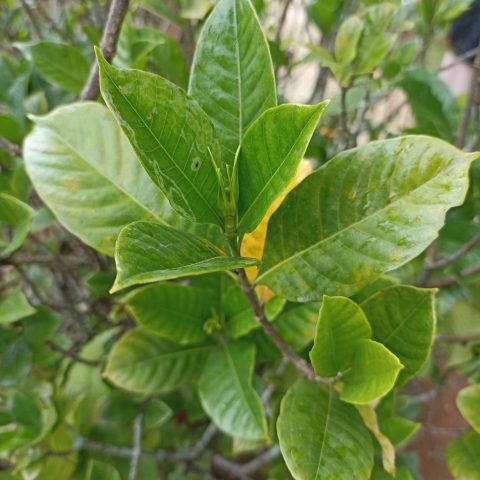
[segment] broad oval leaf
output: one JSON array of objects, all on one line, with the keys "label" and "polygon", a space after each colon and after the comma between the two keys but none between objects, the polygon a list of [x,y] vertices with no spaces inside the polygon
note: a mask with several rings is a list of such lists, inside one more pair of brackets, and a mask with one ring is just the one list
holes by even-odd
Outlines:
[{"label": "broad oval leaf", "polygon": [[351,479],[368,480],[373,467],[373,447],[370,435],[358,413],[353,406],[341,402],[333,389],[302,379],[289,389],[281,403],[280,413],[277,423],[277,429],[281,451],[287,465],[293,477],[297,480]]},{"label": "broad oval leaf", "polygon": [[452,441],[449,445],[446,452],[446,458],[448,466],[453,475],[454,479],[459,480],[480,480],[480,434],[474,431],[468,431]]},{"label": "broad oval leaf", "polygon": [[23,150],[26,167],[37,193],[65,227],[87,244],[107,255],[113,255],[116,238],[122,228],[136,220],[147,219],[161,222],[163,218],[171,218],[168,204],[161,193],[144,172],[128,142],[109,111],[98,103],[86,102],[61,107],[44,117],[34,117],[35,127],[25,141]]},{"label": "broad oval leaf", "polygon": [[198,42],[193,61],[189,87],[189,91],[212,120],[221,143],[223,163],[233,164],[235,153],[247,128],[264,110],[276,105],[276,95],[274,75],[268,45],[250,0],[220,0],[205,23]]},{"label": "broad oval leaf", "polygon": [[397,356],[404,366],[398,377],[397,385],[401,385],[418,372],[429,356],[433,340],[435,325],[435,317],[434,300],[435,290],[418,288],[411,286],[400,285],[384,288],[361,304],[373,329],[373,339],[381,343]]},{"label": "broad oval leaf", "polygon": [[4,238],[3,232],[0,232],[0,257],[6,256],[20,248],[28,234],[30,228],[31,220],[35,213],[33,209],[13,196],[5,193],[0,193],[0,224],[6,224],[8,229],[11,233]]},{"label": "broad oval leaf", "polygon": [[335,59],[343,66],[348,66],[355,58],[357,54],[358,43],[362,34],[364,27],[364,22],[358,15],[352,15],[342,23],[338,31],[335,41]]},{"label": "broad oval leaf", "polygon": [[2,293],[0,300],[0,325],[10,324],[23,318],[28,317],[36,313],[36,311],[29,303],[25,295],[20,287],[16,287],[6,294]]},{"label": "broad oval leaf", "polygon": [[90,460],[87,467],[86,480],[122,480],[117,470],[113,466],[103,462],[95,460]]},{"label": "broad oval leaf", "polygon": [[183,347],[158,337],[140,329],[135,329],[128,332],[115,344],[109,356],[106,368],[103,376],[118,387],[132,392],[150,394],[172,391],[183,385],[195,382],[198,378],[208,354],[213,347],[206,345]]},{"label": "broad oval leaf", "polygon": [[237,161],[239,182],[238,217],[238,228],[241,233],[253,231],[260,222],[273,202],[285,189],[294,177],[298,167],[320,118],[329,102],[323,102],[314,106],[287,104],[272,108],[266,111],[249,127],[242,141]]},{"label": "broad oval leaf", "polygon": [[394,386],[400,371],[403,367],[398,358],[383,345],[372,340],[367,339],[365,340],[360,340],[355,346],[350,368],[342,377],[343,385],[341,391],[340,398],[347,402],[357,404],[368,404],[386,395]]},{"label": "broad oval leaf", "polygon": [[457,405],[462,415],[475,430],[480,433],[480,384],[474,384],[462,389],[457,396]]},{"label": "broad oval leaf", "polygon": [[207,336],[203,328],[205,322],[211,317],[216,299],[212,291],[206,289],[172,283],[160,283],[155,285],[143,287],[135,290],[124,298],[129,310],[137,322],[145,329],[179,344],[187,344],[198,343],[206,340]]},{"label": "broad oval leaf", "polygon": [[255,265],[259,262],[255,259],[226,256],[224,252],[206,240],[192,234],[180,231],[170,227],[156,223],[140,221],[130,224],[121,231],[117,241],[115,257],[117,268],[117,276],[111,291],[112,293],[129,286],[213,272],[231,270]]},{"label": "broad oval leaf", "polygon": [[267,427],[265,415],[261,400],[251,384],[255,357],[255,346],[249,342],[240,340],[223,344],[211,351],[199,381],[199,395],[203,408],[220,429],[230,435],[246,439],[261,439],[267,437]]},{"label": "broad oval leaf", "polygon": [[83,55],[79,49],[72,45],[47,41],[36,42],[16,43],[15,46],[20,49],[26,58],[33,63],[43,77],[50,82],[72,93],[79,93],[82,89],[87,79],[90,68],[90,63]]},{"label": "broad oval leaf", "polygon": [[108,64],[97,48],[96,52],[100,74],[100,88],[106,103],[119,122],[148,174],[169,200],[173,208],[182,215],[197,222],[221,224],[222,220],[217,203],[218,199],[218,182],[211,156],[217,157],[217,147],[211,122],[195,100],[190,97],[181,89],[162,77],[146,72],[135,70],[118,69]]},{"label": "broad oval leaf", "polygon": [[310,353],[310,359],[317,375],[333,377],[351,366],[355,345],[361,340],[370,339],[372,333],[370,325],[361,308],[353,301],[344,297],[332,297],[324,296],[322,303],[316,328],[314,345]]},{"label": "broad oval leaf", "polygon": [[281,296],[298,301],[307,301],[331,294],[350,296],[386,272],[401,266],[419,254],[433,241],[443,224],[447,210],[462,203],[468,186],[468,172],[470,164],[479,154],[467,154],[437,139],[421,136],[409,136],[389,140],[379,141],[339,154],[306,179],[290,193],[270,221],[262,266],[256,282],[265,284]]}]

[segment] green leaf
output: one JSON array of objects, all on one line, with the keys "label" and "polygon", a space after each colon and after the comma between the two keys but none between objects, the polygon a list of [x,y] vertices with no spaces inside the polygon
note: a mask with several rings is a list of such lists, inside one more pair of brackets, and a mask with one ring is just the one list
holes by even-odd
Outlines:
[{"label": "green leaf", "polygon": [[29,316],[33,315],[36,311],[29,303],[22,290],[20,287],[17,287],[4,296],[0,299],[0,324],[8,324]]},{"label": "green leaf", "polygon": [[82,89],[88,76],[90,68],[90,64],[78,49],[72,45],[45,41],[30,43],[16,43],[15,46],[20,49],[26,58],[33,63],[43,77],[50,82],[72,93],[79,93]]},{"label": "green leaf", "polygon": [[197,45],[191,71],[189,91],[212,120],[222,147],[222,163],[232,164],[237,148],[242,140],[244,133],[253,121],[265,110],[276,105],[275,83],[272,64],[267,43],[250,0],[220,0],[205,23]]},{"label": "green leaf", "polygon": [[130,331],[117,342],[110,353],[104,375],[106,379],[121,388],[132,392],[150,394],[172,391],[183,385],[195,382],[198,378],[208,354],[212,347],[203,345],[202,346],[182,347],[139,329]]},{"label": "green leaf", "polygon": [[403,73],[398,83],[399,87],[405,92],[409,104],[415,117],[418,132],[439,137],[452,142],[455,130],[454,113],[455,115],[455,97],[445,83],[436,75],[420,68],[413,68]]},{"label": "green leaf", "polygon": [[124,298],[129,310],[135,319],[143,328],[160,336],[180,344],[187,344],[198,343],[206,340],[207,336],[203,328],[204,324],[212,315],[216,299],[212,291],[200,288],[172,283],[162,283],[137,289]]},{"label": "green leaf", "polygon": [[341,391],[340,398],[345,401],[356,404],[366,404],[372,402],[385,395],[393,388],[397,379],[399,372],[403,367],[398,358],[383,345],[372,340],[360,340],[355,346],[351,367],[342,377],[343,387]]},{"label": "green leaf", "polygon": [[247,130],[242,141],[237,161],[239,182],[238,217],[238,228],[240,233],[251,232],[261,221],[271,204],[286,188],[294,176],[320,118],[328,103],[324,102],[314,106],[287,104],[272,108],[264,112]]},{"label": "green leaf", "polygon": [[107,105],[114,114],[132,145],[143,167],[169,200],[173,208],[186,217],[201,223],[210,223],[221,224],[222,220],[217,203],[218,198],[218,182],[211,157],[217,158],[217,147],[212,126],[207,116],[196,102],[177,86],[159,76],[143,71],[118,69],[108,64],[98,49],[96,51],[100,74],[100,86],[103,97]]},{"label": "green leaf", "polygon": [[158,399],[153,399],[149,401],[147,407],[145,411],[145,418],[144,420],[146,429],[156,429],[162,425],[166,422],[172,417],[173,413],[172,409],[168,405],[162,401]]},{"label": "green leaf", "polygon": [[203,408],[213,421],[221,430],[230,435],[246,439],[261,439],[267,437],[267,423],[261,400],[251,384],[255,360],[255,346],[249,342],[241,340],[221,345],[214,349],[210,354],[199,381],[199,395]]},{"label": "green leaf", "polygon": [[360,416],[353,406],[341,402],[333,389],[302,379],[289,389],[282,401],[277,426],[281,452],[292,475],[297,480],[315,480],[355,478],[357,480],[369,480],[373,465],[373,448],[371,438]]},{"label": "green leaf", "polygon": [[62,321],[61,317],[48,307],[43,306],[39,306],[33,315],[23,320],[23,330],[25,338],[29,344],[35,344],[42,343],[53,337],[57,329]]},{"label": "green leaf", "polygon": [[36,126],[24,143],[24,155],[27,171],[38,194],[65,227],[89,245],[103,253],[113,255],[116,238],[123,227],[136,220],[147,219],[161,222],[163,218],[169,218],[169,207],[161,193],[151,181],[140,166],[130,145],[109,111],[99,104],[87,102],[61,107],[44,117],[35,117]]},{"label": "green leaf", "polygon": [[361,340],[369,339],[372,333],[370,325],[361,308],[350,299],[343,297],[332,297],[324,296],[320,310],[315,336],[314,346],[310,352],[310,359],[317,375],[333,377],[351,366],[356,344]]},{"label": "green leaf", "polygon": [[360,17],[353,15],[344,21],[339,28],[335,41],[335,56],[337,61],[342,65],[347,66],[354,60],[357,54],[357,47],[364,28],[364,23]]},{"label": "green leaf", "polygon": [[448,466],[453,476],[457,480],[480,480],[480,434],[474,431],[468,431],[452,441],[449,445],[446,452],[446,458]]},{"label": "green leaf", "polygon": [[462,204],[467,190],[469,165],[479,154],[466,154],[439,140],[421,136],[408,136],[373,143],[341,153],[308,177],[288,195],[281,207],[275,212],[269,224],[264,256],[256,283],[264,284],[283,297],[298,301],[308,301],[321,298],[323,294],[350,296],[386,272],[399,267],[418,255],[433,241],[444,222],[447,209]]},{"label": "green leaf", "polygon": [[0,387],[12,387],[17,385],[28,375],[31,368],[32,353],[27,344],[23,338],[18,338],[16,333],[12,331],[4,331],[0,330]]},{"label": "green leaf", "polygon": [[457,396],[457,405],[462,415],[475,430],[480,433],[480,384],[474,384],[462,389]]},{"label": "green leaf", "polygon": [[384,345],[399,358],[404,367],[398,378],[398,385],[403,384],[419,371],[429,356],[433,341],[435,322],[434,296],[436,291],[431,289],[420,289],[412,286],[401,285],[385,288],[372,296],[361,305],[373,329],[373,338]]},{"label": "green leaf", "polygon": [[0,237],[0,257],[4,257],[9,255],[16,250],[21,247],[28,234],[30,228],[31,220],[35,213],[33,209],[26,204],[14,197],[5,193],[0,193],[0,224],[6,224],[11,233],[4,238],[3,233]]},{"label": "green leaf", "polygon": [[88,464],[86,478],[85,480],[122,480],[117,470],[112,466],[106,463],[95,460],[90,460]]},{"label": "green leaf", "polygon": [[121,232],[117,242],[115,258],[117,267],[117,276],[111,292],[115,292],[123,288],[133,285],[208,273],[236,269],[256,265],[258,260],[240,257],[229,257],[223,252],[208,241],[194,235],[155,223],[145,222],[135,222],[124,228]]}]

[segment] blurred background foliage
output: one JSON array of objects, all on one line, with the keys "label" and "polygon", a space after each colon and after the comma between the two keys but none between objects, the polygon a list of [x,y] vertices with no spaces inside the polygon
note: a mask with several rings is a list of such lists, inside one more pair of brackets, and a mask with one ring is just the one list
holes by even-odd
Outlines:
[{"label": "blurred background foliage", "polygon": [[[109,5],[105,0],[0,0],[0,479],[50,480],[127,478],[134,426],[139,409],[145,409],[143,446],[138,479],[256,478],[269,480],[290,478],[277,452],[248,476],[236,477],[234,468],[225,465],[225,456],[242,465],[255,460],[265,445],[252,445],[208,430],[208,422],[194,391],[188,389],[166,395],[143,396],[116,389],[102,378],[103,363],[114,342],[135,324],[122,296],[107,294],[114,277],[114,261],[91,249],[62,228],[32,189],[22,162],[22,140],[33,126],[28,116],[45,114],[58,106],[78,101],[94,59],[92,46],[99,44]],[[252,0],[268,37],[281,100],[309,103],[332,99],[306,154],[314,169],[345,148],[410,132],[435,136],[466,150],[477,150],[480,143],[480,100],[477,69],[467,66],[467,60],[478,56],[477,49],[452,56],[449,33],[456,18],[470,7],[471,0],[379,1],[367,0]],[[464,205],[452,211],[438,241],[423,255],[393,274],[396,280],[439,288],[437,338],[432,357],[421,377],[411,382],[393,404],[393,399],[383,400],[410,421],[395,428],[401,442],[399,478],[480,479],[480,435],[466,425],[456,406],[457,392],[469,382],[479,382],[480,346],[480,258],[479,165],[472,170],[470,191]],[[136,0],[131,3],[120,33],[114,65],[158,73],[185,89],[196,41],[214,0]],[[259,350],[256,372],[270,390],[270,414],[275,416],[281,396],[293,375],[260,331],[254,333]],[[277,330],[300,352],[312,341],[318,305],[281,305]],[[224,302],[231,318],[251,314],[234,290]],[[459,66],[465,68],[452,79],[447,74]],[[374,479],[387,478],[380,470],[374,473]]]}]

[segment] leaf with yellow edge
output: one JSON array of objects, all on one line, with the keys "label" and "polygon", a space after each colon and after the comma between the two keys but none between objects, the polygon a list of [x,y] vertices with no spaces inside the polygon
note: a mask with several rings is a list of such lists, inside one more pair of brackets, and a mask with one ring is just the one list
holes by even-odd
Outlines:
[{"label": "leaf with yellow edge", "polygon": [[[304,159],[300,163],[295,176],[287,187],[271,205],[263,218],[257,227],[250,233],[244,235],[241,245],[241,256],[248,256],[252,258],[261,259],[263,255],[268,223],[271,217],[281,204],[289,192],[296,186],[307,176],[313,171],[312,165],[309,161]],[[261,303],[267,303],[275,294],[266,286],[260,285],[255,288]],[[247,277],[251,282],[255,279],[258,273],[258,267],[250,267],[245,269]]]},{"label": "leaf with yellow edge", "polygon": [[378,422],[377,415],[375,410],[374,403],[363,405],[355,405],[363,420],[368,429],[372,432],[381,447],[382,453],[382,461],[384,470],[394,477],[395,475],[395,449],[388,437],[381,432]]}]

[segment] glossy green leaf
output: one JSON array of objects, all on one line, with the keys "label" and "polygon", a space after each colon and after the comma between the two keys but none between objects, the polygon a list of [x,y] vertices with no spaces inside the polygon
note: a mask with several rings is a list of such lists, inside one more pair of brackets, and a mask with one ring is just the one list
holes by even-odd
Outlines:
[{"label": "glossy green leaf", "polygon": [[411,286],[400,285],[386,288],[378,292],[367,300],[361,305],[373,329],[373,338],[384,345],[399,358],[404,367],[398,378],[398,384],[403,384],[419,371],[429,356],[433,340],[435,325],[435,317],[434,300],[435,290],[427,289],[421,289]]},{"label": "glossy green leaf", "polygon": [[259,439],[267,437],[267,428],[266,419],[261,400],[252,386],[252,379],[255,357],[255,346],[251,343],[241,340],[234,342],[230,342],[219,346],[211,352],[199,381],[199,395],[204,409],[218,427],[223,431],[233,436],[248,439]]},{"label": "glossy green leaf", "polygon": [[250,0],[220,0],[206,21],[197,44],[190,77],[189,91],[212,120],[222,147],[221,159],[224,163],[232,164],[237,148],[250,124],[265,110],[276,105],[275,83],[272,64],[267,43]]},{"label": "glossy green leaf", "polygon": [[416,121],[416,131],[422,133],[439,137],[449,141],[453,140],[454,133],[456,129],[454,120],[455,116],[455,97],[444,82],[435,74],[419,68],[414,68],[403,73],[398,83],[406,95]]},{"label": "glossy green leaf", "polygon": [[100,89],[107,105],[114,114],[132,145],[143,167],[169,200],[173,208],[186,217],[201,223],[213,223],[220,224],[222,220],[217,203],[218,199],[218,182],[211,157],[218,158],[217,145],[210,120],[197,103],[178,87],[159,76],[142,71],[118,69],[108,64],[96,49],[100,73]]},{"label": "glossy green leaf", "polygon": [[382,274],[404,264],[419,254],[433,241],[443,224],[447,210],[462,203],[467,190],[469,165],[479,154],[466,154],[443,142],[429,137],[408,136],[390,140],[379,141],[341,153],[308,177],[292,191],[270,220],[262,265],[256,282],[267,285],[279,295],[297,301],[307,301],[321,298],[323,294],[349,296],[375,280]]},{"label": "glossy green leaf", "polygon": [[360,17],[353,15],[345,20],[341,25],[337,33],[335,41],[335,57],[338,62],[343,65],[349,65],[355,58],[357,54],[357,47],[364,28],[364,23]]},{"label": "glossy green leaf", "polygon": [[96,460],[90,460],[88,464],[86,478],[85,480],[122,480],[117,470],[113,466],[103,462]]},{"label": "glossy green leaf", "polygon": [[272,108],[264,112],[250,127],[246,132],[242,142],[237,161],[239,182],[238,217],[238,228],[241,233],[253,231],[260,222],[273,201],[284,191],[294,176],[320,118],[327,105],[327,101],[313,106],[287,104]]},{"label": "glossy green leaf", "polygon": [[158,399],[153,399],[149,401],[147,407],[145,411],[145,416],[144,421],[146,429],[156,429],[162,425],[166,422],[172,417],[173,413],[172,409],[168,405],[162,401]]},{"label": "glossy green leaf", "polygon": [[340,396],[341,399],[347,402],[358,404],[366,404],[374,401],[388,393],[394,386],[400,371],[403,367],[397,357],[381,344],[372,340],[360,340],[355,346],[350,369],[342,377],[343,385]]},{"label": "glossy green leaf", "polygon": [[180,344],[189,344],[203,342],[207,337],[203,327],[205,322],[212,316],[216,300],[213,292],[200,288],[173,283],[161,283],[154,285],[140,288],[135,290],[124,299],[135,320],[145,329],[160,336]]},{"label": "glossy green leaf", "polygon": [[5,324],[12,323],[23,318],[33,315],[36,311],[29,303],[21,288],[18,287],[5,294],[4,293],[0,299],[0,324]]},{"label": "glossy green leaf", "polygon": [[457,405],[462,415],[475,430],[480,433],[480,384],[474,384],[462,389],[457,396]]},{"label": "glossy green leaf", "polygon": [[370,339],[372,333],[370,325],[361,308],[350,299],[343,297],[330,297],[324,295],[316,329],[314,346],[310,352],[310,359],[317,375],[322,376],[334,376],[351,366],[356,344],[361,340]]},{"label": "glossy green leaf", "polygon": [[[0,257],[6,256],[20,248],[28,234],[30,228],[31,220],[35,212],[26,204],[14,197],[5,193],[0,193]],[[4,235],[2,231],[3,227],[2,224],[5,224],[11,233]]]},{"label": "glossy green leaf", "polygon": [[163,196],[142,169],[130,145],[109,111],[99,104],[87,102],[61,107],[44,117],[35,117],[36,126],[24,142],[24,155],[27,171],[38,194],[65,227],[89,245],[106,254],[113,255],[117,235],[124,226],[136,220],[146,219],[160,221],[169,217],[169,208]]},{"label": "glossy green leaf", "polygon": [[281,452],[292,475],[297,480],[353,479],[360,480],[369,480],[373,465],[373,447],[370,435],[356,409],[352,406],[340,401],[334,390],[319,384],[302,379],[289,389],[282,401],[277,427]]},{"label": "glossy green leaf", "polygon": [[318,302],[309,302],[311,303],[299,304],[291,303],[287,305],[283,312],[274,320],[276,331],[293,350],[300,351],[312,342],[315,336],[315,331],[318,318],[318,312],[320,306]]},{"label": "glossy green leaf", "polygon": [[467,431],[451,442],[448,447],[446,453],[446,458],[448,466],[455,480],[480,480],[480,434],[474,431]]},{"label": "glossy green leaf", "polygon": [[117,342],[110,353],[104,375],[106,379],[121,388],[132,392],[150,394],[172,391],[183,385],[195,382],[199,376],[208,354],[212,347],[203,345],[202,346],[182,347],[140,329],[135,329],[128,332]]},{"label": "glossy green leaf", "polygon": [[157,223],[143,222],[135,222],[124,228],[121,232],[117,242],[115,258],[117,267],[117,276],[111,293],[132,285],[171,279],[220,271],[230,270],[255,265],[259,262],[254,259],[227,256],[221,250],[202,238]]},{"label": "glossy green leaf", "polygon": [[40,42],[22,43],[15,44],[22,52],[27,59],[33,63],[43,77],[50,82],[72,93],[79,93],[82,89],[87,79],[90,68],[90,63],[77,48],[72,45],[47,41],[38,41]]}]

